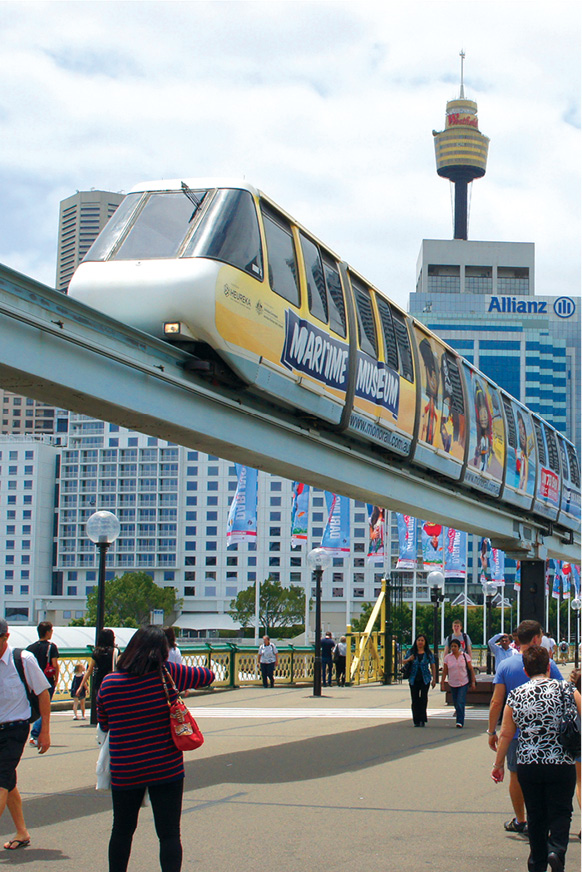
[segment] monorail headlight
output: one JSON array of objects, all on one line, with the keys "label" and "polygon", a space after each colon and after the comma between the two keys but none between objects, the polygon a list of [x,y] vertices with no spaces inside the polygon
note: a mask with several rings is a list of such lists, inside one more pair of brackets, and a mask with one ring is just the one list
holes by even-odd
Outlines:
[{"label": "monorail headlight", "polygon": [[182,333],[181,325],[180,322],[165,322],[164,325],[164,335],[178,335]]}]

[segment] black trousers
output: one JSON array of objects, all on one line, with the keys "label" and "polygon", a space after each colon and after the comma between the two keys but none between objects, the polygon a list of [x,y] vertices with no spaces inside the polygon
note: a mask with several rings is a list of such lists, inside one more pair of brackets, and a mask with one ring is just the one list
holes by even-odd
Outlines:
[{"label": "black trousers", "polygon": [[563,862],[567,850],[572,811],[572,799],[576,784],[576,773],[575,766],[571,764],[517,764],[517,777],[523,793],[527,814],[530,849],[530,857],[528,863],[528,872],[546,872],[548,853],[555,852]]},{"label": "black trousers", "polygon": [[260,662],[260,667],[262,678],[263,687],[274,687],[274,678],[275,664],[274,662],[268,663],[264,663]]},{"label": "black trousers", "polygon": [[430,684],[426,684],[418,673],[414,683],[410,684],[411,702],[412,715],[414,724],[425,723],[427,720],[427,711],[428,695]]},{"label": "black trousers", "polygon": [[[182,848],[180,834],[180,826],[184,780],[149,785],[148,789],[153,811],[155,826],[160,845],[159,854],[161,872],[180,872],[182,864]],[[113,824],[109,847],[109,872],[126,872],[130,857],[133,835],[137,826],[139,812],[146,788],[142,787],[112,791],[113,807]]]}]

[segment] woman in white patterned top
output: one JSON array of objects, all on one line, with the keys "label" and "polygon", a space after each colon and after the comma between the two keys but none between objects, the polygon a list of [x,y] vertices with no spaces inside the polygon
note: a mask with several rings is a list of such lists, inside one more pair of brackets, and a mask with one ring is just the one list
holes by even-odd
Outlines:
[{"label": "woman in white patterned top", "polygon": [[549,863],[552,872],[563,872],[572,813],[572,799],[576,783],[575,758],[564,750],[558,740],[558,731],[563,708],[577,710],[580,714],[581,696],[571,683],[550,679],[550,664],[548,650],[540,646],[532,646],[523,653],[524,671],[530,680],[510,692],[507,699],[492,777],[497,782],[502,782],[504,773],[504,761],[511,740],[519,728],[517,759],[517,777],[523,792],[527,812],[530,855],[528,862],[528,872],[546,872]]}]

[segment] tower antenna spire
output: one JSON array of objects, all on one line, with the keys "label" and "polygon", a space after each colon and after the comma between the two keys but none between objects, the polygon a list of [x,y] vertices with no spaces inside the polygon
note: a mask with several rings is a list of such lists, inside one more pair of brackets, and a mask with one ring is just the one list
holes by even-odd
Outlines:
[{"label": "tower antenna spire", "polygon": [[461,73],[460,94],[460,98],[463,99],[465,95],[464,92],[464,65],[465,53],[463,49],[460,51],[461,65]]}]

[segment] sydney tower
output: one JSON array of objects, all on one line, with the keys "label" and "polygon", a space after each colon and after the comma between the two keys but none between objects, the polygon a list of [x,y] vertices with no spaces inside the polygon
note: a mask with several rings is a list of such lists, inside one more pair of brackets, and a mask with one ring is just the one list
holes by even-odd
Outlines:
[{"label": "sydney tower", "polygon": [[446,111],[446,129],[441,132],[433,131],[437,169],[438,174],[452,181],[455,185],[454,238],[467,240],[468,236],[468,183],[485,175],[487,162],[489,139],[478,130],[477,103],[464,98],[463,63],[465,54],[461,51],[461,82],[459,98],[447,102]]}]

